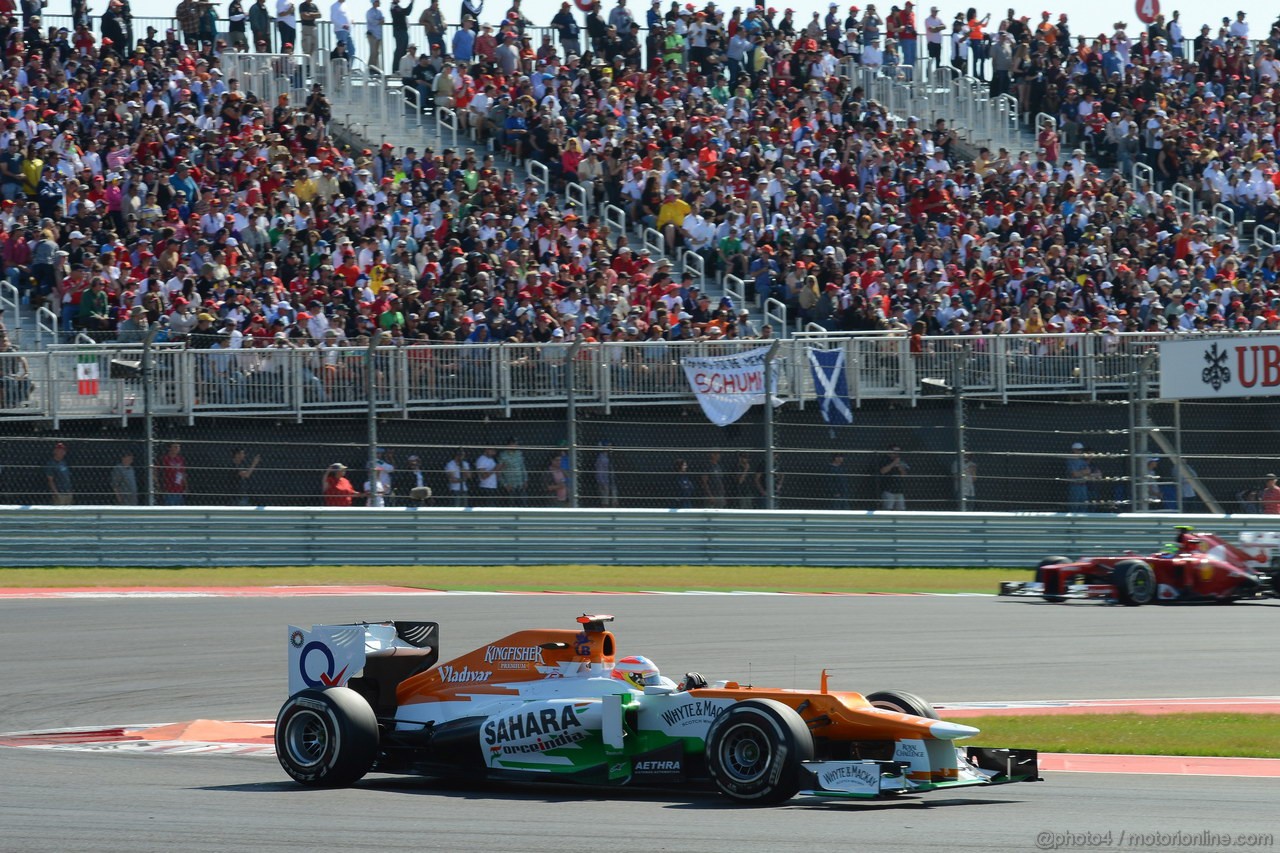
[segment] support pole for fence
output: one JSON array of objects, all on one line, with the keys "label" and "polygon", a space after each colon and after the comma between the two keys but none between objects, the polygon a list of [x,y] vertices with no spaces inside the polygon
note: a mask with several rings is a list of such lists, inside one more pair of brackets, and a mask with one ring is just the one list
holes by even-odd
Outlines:
[{"label": "support pole for fence", "polygon": [[965,428],[963,382],[963,374],[968,362],[968,352],[960,352],[955,360],[952,381],[952,387],[954,411],[954,423],[956,450],[954,486],[956,490],[959,511],[964,512],[970,509],[965,487],[966,468],[965,459]]},{"label": "support pole for fence", "polygon": [[375,506],[379,488],[377,473],[377,454],[378,432],[377,422],[376,361],[376,349],[388,333],[384,330],[378,330],[372,335],[366,354],[366,394],[368,403],[367,410],[367,475],[373,500],[368,503]]},{"label": "support pole for fence", "polygon": [[774,340],[764,360],[764,407],[765,411],[764,432],[765,454],[764,466],[765,472],[766,508],[771,510],[776,508],[775,467],[773,400],[773,367],[775,357],[781,341]]},{"label": "support pole for fence", "polygon": [[1182,446],[1181,400],[1174,399],[1173,404],[1174,438],[1176,454],[1175,473],[1177,494],[1176,499],[1177,512],[1182,513],[1186,511],[1184,504],[1184,488],[1185,476]]},{"label": "support pole for fence", "polygon": [[160,325],[151,325],[143,341],[141,372],[143,399],[146,494],[147,506],[155,506],[155,479],[154,474],[155,446],[152,390],[153,368],[153,342],[160,329]]},{"label": "support pole for fence", "polygon": [[569,455],[570,487],[569,498],[571,508],[579,508],[580,487],[579,482],[576,395],[576,372],[577,356],[582,344],[581,338],[573,341],[568,350],[565,364],[567,417],[566,434]]}]

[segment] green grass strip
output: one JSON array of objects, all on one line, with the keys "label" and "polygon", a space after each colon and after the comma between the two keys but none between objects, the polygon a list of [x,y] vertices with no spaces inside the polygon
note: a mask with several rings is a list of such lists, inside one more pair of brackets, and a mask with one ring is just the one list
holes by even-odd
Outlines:
[{"label": "green grass strip", "polygon": [[959,721],[982,729],[982,734],[961,744],[1014,748],[1031,748],[1046,752],[1110,754],[1280,758],[1280,714],[1206,713],[1174,713],[1162,715],[1119,714],[1097,714],[997,716],[964,719]]},{"label": "green grass strip", "polygon": [[995,593],[1001,580],[1030,577],[1030,572],[1013,569],[863,568],[671,566],[568,566],[506,566],[484,567],[435,566],[240,567],[171,569],[99,568],[0,569],[0,587],[246,586],[265,585],[382,584],[419,588],[484,591],[506,590],[535,591],[748,590],[765,591],[895,593],[914,592],[963,593]]}]

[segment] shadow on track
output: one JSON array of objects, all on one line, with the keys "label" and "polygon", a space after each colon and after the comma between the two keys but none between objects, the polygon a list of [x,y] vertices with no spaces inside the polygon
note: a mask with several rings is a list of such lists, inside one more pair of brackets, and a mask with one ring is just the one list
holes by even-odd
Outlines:
[{"label": "shadow on track", "polygon": [[[678,791],[636,787],[612,788],[603,793],[600,788],[559,784],[538,786],[504,781],[463,781],[416,777],[375,777],[363,780],[347,790],[373,790],[410,796],[428,795],[450,799],[473,801],[492,800],[541,804],[557,804],[569,802],[625,802],[654,803],[670,809],[708,811],[752,809],[726,801],[714,789],[693,787]],[[769,807],[802,810],[830,810],[836,808],[854,808],[862,810],[880,810],[909,807],[944,807],[1017,804],[1017,799],[932,799],[922,796],[906,795],[882,800],[856,801],[800,796],[781,805]],[[287,780],[197,787],[192,789],[218,793],[274,794],[291,792],[300,795],[317,795],[344,789],[309,788]]]}]

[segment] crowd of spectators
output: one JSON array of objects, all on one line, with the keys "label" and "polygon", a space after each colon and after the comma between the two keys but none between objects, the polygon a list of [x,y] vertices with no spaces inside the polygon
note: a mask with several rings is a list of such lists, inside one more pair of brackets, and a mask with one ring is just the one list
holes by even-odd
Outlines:
[{"label": "crowd of spectators", "polygon": [[[1239,232],[1217,233],[1209,217],[1180,212],[1169,187],[1176,179],[1193,187],[1206,207],[1220,201],[1260,224],[1275,225],[1280,205],[1275,147],[1279,30],[1254,43],[1242,16],[1183,44],[1161,18],[1141,35],[1072,36],[1064,19],[1035,27],[1011,13],[994,26],[971,9],[938,31],[936,8],[919,37],[957,31],[951,58],[1020,96],[1024,112],[1057,115],[1062,129],[1041,128],[1037,153],[965,152],[947,125],[891,115],[838,70],[843,59],[891,67],[914,58],[917,23],[910,2],[881,20],[870,7],[801,24],[771,8],[651,7],[642,29],[624,1],[588,12],[582,28],[567,2],[553,22],[558,35],[531,47],[518,5],[470,42],[432,38],[429,57],[407,48],[402,76],[518,162],[535,157],[551,169],[550,193],[501,164],[485,149],[344,149],[329,135],[330,103],[318,84],[304,103],[264,103],[223,73],[219,56],[231,46],[201,26],[135,38],[122,0],[113,0],[103,18],[64,28],[45,26],[32,8],[0,15],[7,62],[0,80],[0,264],[25,301],[58,312],[65,329],[137,341],[159,323],[162,337],[200,348],[363,345],[380,328],[397,343],[442,343],[697,340],[768,337],[733,300],[707,295],[692,280],[563,199],[571,181],[662,233],[668,248],[699,252],[711,281],[725,272],[743,278],[752,297],[786,302],[791,318],[834,329],[914,331],[922,342],[936,335],[1280,328],[1277,254],[1253,254]],[[1132,188],[1111,167],[1137,159],[1156,169],[1157,186]]]}]

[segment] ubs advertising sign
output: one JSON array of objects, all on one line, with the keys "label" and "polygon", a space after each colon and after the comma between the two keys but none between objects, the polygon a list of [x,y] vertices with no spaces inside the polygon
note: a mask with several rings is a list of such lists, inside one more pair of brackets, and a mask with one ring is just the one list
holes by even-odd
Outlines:
[{"label": "ubs advertising sign", "polygon": [[1166,399],[1246,397],[1280,395],[1280,335],[1279,336],[1205,337],[1160,343],[1160,396]]}]

